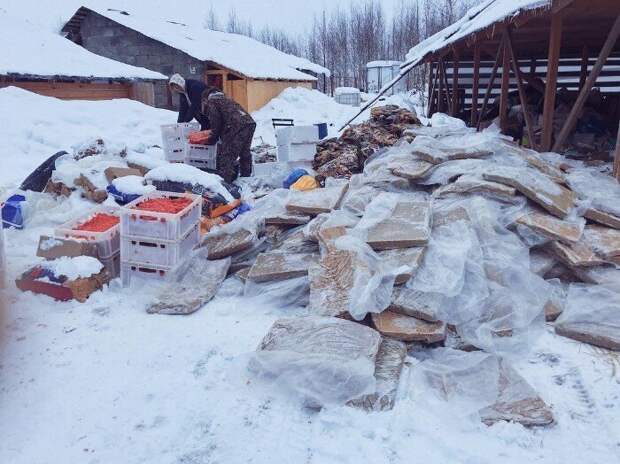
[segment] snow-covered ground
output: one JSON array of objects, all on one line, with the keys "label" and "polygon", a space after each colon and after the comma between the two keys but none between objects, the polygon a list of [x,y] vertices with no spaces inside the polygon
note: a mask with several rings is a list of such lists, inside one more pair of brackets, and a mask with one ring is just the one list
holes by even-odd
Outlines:
[{"label": "snow-covered ground", "polygon": [[[9,287],[0,297],[0,411],[0,463],[23,464],[87,463],[91,464],[314,463],[507,463],[611,463],[620,461],[620,357],[558,336],[549,329],[515,366],[553,409],[557,424],[543,429],[527,429],[515,424],[501,423],[488,428],[475,419],[455,416],[449,405],[429,401],[430,395],[412,380],[416,361],[410,357],[394,411],[370,414],[346,407],[313,412],[303,409],[295,400],[259,381],[247,371],[247,359],[276,318],[303,313],[302,308],[284,307],[266,299],[240,297],[240,286],[229,280],[215,299],[193,315],[184,317],[149,315],[144,310],[155,290],[152,284],[123,289],[117,280],[82,304],[74,302],[60,303],[43,296],[19,292],[11,281],[36,260],[35,251],[39,236],[92,206],[77,197],[58,200],[35,194],[30,199],[26,230],[6,230]],[[0,134],[2,138],[0,188],[7,192],[48,155],[98,136],[128,145],[130,150],[161,156],[148,146],[159,143],[159,125],[173,121],[175,114],[127,101],[97,102],[63,102],[11,89],[0,90]],[[290,107],[300,111],[292,116],[310,122],[324,110],[309,103],[303,112],[294,102]],[[323,116],[333,121],[345,117],[343,108]],[[262,119],[267,122],[276,109]]]}]

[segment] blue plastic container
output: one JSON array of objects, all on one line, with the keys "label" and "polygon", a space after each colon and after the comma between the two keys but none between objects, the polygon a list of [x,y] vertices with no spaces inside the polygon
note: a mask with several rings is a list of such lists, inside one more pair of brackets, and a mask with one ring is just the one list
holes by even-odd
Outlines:
[{"label": "blue plastic container", "polygon": [[106,189],[109,195],[112,196],[119,205],[125,205],[131,202],[140,197],[140,195],[134,194],[126,194],[121,192],[113,185],[109,185]]},{"label": "blue plastic container", "polygon": [[289,175],[283,182],[283,188],[288,189],[303,176],[308,175],[308,173],[305,169],[301,168],[297,168],[292,171]]},{"label": "blue plastic container", "polygon": [[23,229],[24,218],[21,204],[27,199],[22,195],[14,195],[8,198],[2,207],[2,224],[3,228],[10,228]]}]

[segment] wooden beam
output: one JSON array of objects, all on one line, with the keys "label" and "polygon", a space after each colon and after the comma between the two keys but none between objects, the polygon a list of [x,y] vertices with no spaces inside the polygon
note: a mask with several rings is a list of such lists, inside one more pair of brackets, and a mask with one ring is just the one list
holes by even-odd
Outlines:
[{"label": "wooden beam", "polygon": [[620,124],[619,124],[616,147],[614,157],[614,175],[616,179],[619,183],[620,181]]},{"label": "wooden beam", "polygon": [[438,80],[438,69],[436,70],[433,62],[430,63],[429,86],[429,91],[427,109],[427,117],[431,117],[434,111],[433,112],[434,107],[435,93]]},{"label": "wooden beam", "polygon": [[560,14],[553,14],[551,21],[551,29],[550,34],[545,94],[543,116],[543,130],[541,148],[544,151],[549,151],[552,145],[553,131],[553,124],[555,113],[555,108],[557,88],[557,82],[561,49],[563,22],[563,16]]},{"label": "wooden beam", "polygon": [[480,65],[481,51],[480,46],[477,42],[474,47],[474,57],[473,78],[472,97],[472,101],[471,116],[470,123],[472,127],[477,126],[478,118],[478,105],[479,91],[480,69]]},{"label": "wooden beam", "polygon": [[484,116],[493,88],[497,75],[498,70],[503,54],[503,39],[498,48],[495,62],[492,71],[490,79],[485,93],[485,96],[478,120],[477,126],[477,130],[480,130],[481,126],[482,118]]},{"label": "wooden beam", "polygon": [[586,44],[582,47],[581,64],[580,78],[579,87],[580,91],[584,86],[587,78],[589,59],[589,50]]},{"label": "wooden beam", "polygon": [[533,122],[528,107],[527,96],[524,87],[521,72],[516,54],[514,49],[511,32],[508,27],[505,32],[506,36],[506,46],[509,52],[510,58],[512,65],[512,69],[516,79],[521,104],[523,112],[531,148],[535,149],[537,148],[534,131]]},{"label": "wooden beam", "polygon": [[438,63],[438,74],[439,82],[438,103],[437,107],[439,113],[443,112],[444,88],[444,78],[443,73],[444,75],[443,61],[441,58]]},{"label": "wooden beam", "polygon": [[453,55],[453,70],[452,97],[451,116],[456,117],[459,112],[459,106],[460,101],[459,96],[459,59],[458,50],[454,50]]},{"label": "wooden beam", "polygon": [[560,13],[565,8],[570,6],[576,0],[556,0],[553,5],[552,12],[554,14]]},{"label": "wooden beam", "polygon": [[452,99],[450,95],[450,87],[448,83],[447,77],[446,66],[445,62],[442,62],[442,66],[443,70],[442,76],[444,81],[444,88],[447,107],[448,112],[450,112],[452,107]]},{"label": "wooden beam", "polygon": [[589,95],[596,82],[599,75],[604,66],[607,59],[614,48],[617,41],[620,36],[620,15],[618,15],[595,64],[578,96],[576,101],[558,137],[554,146],[553,151],[560,151],[568,137],[573,130],[581,113]]},{"label": "wooden beam", "polygon": [[508,125],[508,101],[510,82],[510,59],[509,54],[507,51],[507,44],[505,39],[503,45],[502,74],[502,81],[500,99],[500,106],[499,113],[501,131],[505,132]]}]

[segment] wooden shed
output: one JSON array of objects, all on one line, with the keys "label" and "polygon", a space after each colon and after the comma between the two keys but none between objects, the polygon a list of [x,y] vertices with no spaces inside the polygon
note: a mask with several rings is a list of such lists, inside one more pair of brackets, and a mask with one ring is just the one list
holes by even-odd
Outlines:
[{"label": "wooden shed", "polygon": [[[471,125],[480,128],[491,104],[496,101],[502,131],[509,132],[509,109],[519,107],[522,115],[526,144],[541,151],[562,151],[594,99],[614,140],[620,115],[620,0],[487,0],[469,11],[462,19],[411,49],[398,77],[384,87],[383,92],[417,66],[426,64],[430,70],[428,100],[429,115],[440,111],[465,119]],[[536,102],[531,96],[537,93],[541,96]]]},{"label": "wooden shed", "polygon": [[[168,75],[178,73],[187,78],[200,79],[219,88],[234,99],[250,112],[259,109],[285,89],[291,87],[314,88],[318,79],[312,74],[329,74],[328,70],[305,59],[287,54],[246,36],[193,27],[176,21],[150,17],[119,10],[81,6],[63,28],[68,38],[95,53],[129,64],[141,66]],[[176,103],[172,99],[166,85],[162,84],[155,88],[155,98],[157,107],[174,108]]]},{"label": "wooden shed", "polygon": [[154,86],[156,82],[165,82],[166,76],[150,70],[129,65],[96,55],[72,43],[59,35],[41,30],[29,23],[9,16],[5,13],[0,13],[0,40],[3,44],[3,51],[0,55],[0,87],[15,86],[43,95],[64,99],[103,100],[118,98],[127,98],[137,100],[150,105],[154,105]]}]

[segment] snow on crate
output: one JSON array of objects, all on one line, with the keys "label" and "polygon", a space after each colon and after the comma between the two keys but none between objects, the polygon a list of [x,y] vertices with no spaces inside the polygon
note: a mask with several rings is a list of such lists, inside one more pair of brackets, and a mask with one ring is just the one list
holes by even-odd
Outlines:
[{"label": "snow on crate", "polygon": [[57,259],[43,262],[40,266],[49,271],[55,276],[59,277],[63,276],[67,278],[67,280],[75,280],[83,278],[88,278],[100,272],[104,266],[98,259],[87,256],[80,256],[76,257],[61,257]]},{"label": "snow on crate", "polygon": [[121,177],[117,178],[112,181],[112,185],[120,192],[130,195],[143,195],[152,191],[156,190],[153,185],[145,184],[145,180],[144,177],[131,175],[129,176]]},{"label": "snow on crate", "polygon": [[157,181],[164,182],[169,181],[174,182],[178,182],[192,186],[199,185],[215,193],[220,195],[228,202],[235,200],[230,193],[222,184],[222,178],[215,174],[204,172],[195,167],[184,164],[176,163],[172,163],[154,169],[148,172],[145,177],[149,181]]}]

